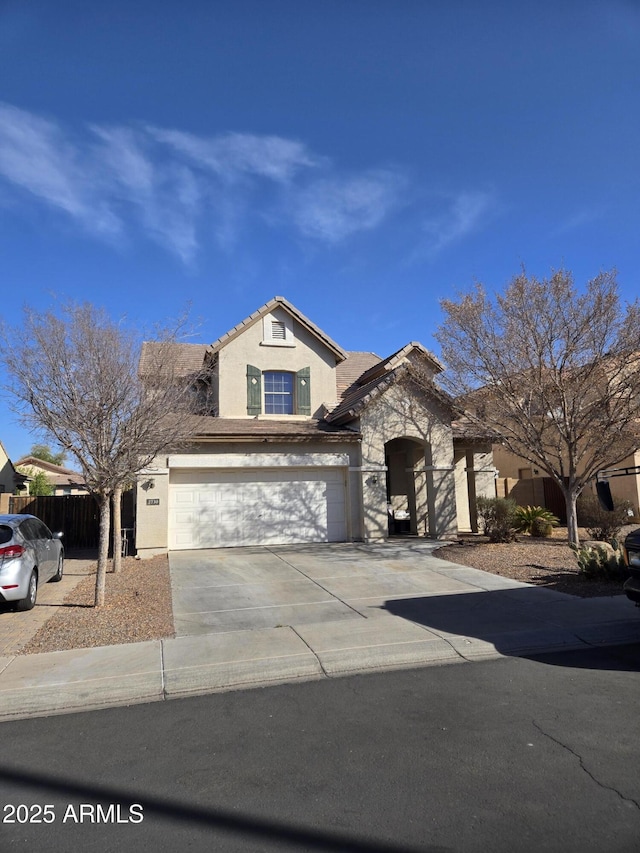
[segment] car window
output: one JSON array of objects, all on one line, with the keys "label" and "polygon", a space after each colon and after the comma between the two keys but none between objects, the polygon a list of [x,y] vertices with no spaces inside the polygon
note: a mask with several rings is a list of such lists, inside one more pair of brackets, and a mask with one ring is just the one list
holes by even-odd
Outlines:
[{"label": "car window", "polygon": [[51,534],[49,530],[43,522],[38,519],[31,519],[32,524],[37,538],[42,539],[50,539],[52,538]]},{"label": "car window", "polygon": [[6,525],[0,525],[0,545],[10,541],[13,537],[13,530],[10,526]]},{"label": "car window", "polygon": [[21,522],[19,526],[20,533],[21,533],[25,540],[30,541],[36,540],[38,538],[38,533],[33,522],[33,519],[27,519]]}]

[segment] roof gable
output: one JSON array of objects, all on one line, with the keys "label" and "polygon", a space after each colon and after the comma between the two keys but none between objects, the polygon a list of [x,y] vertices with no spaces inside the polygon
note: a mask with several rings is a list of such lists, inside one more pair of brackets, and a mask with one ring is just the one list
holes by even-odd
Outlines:
[{"label": "roof gable", "polygon": [[34,456],[27,456],[22,458],[15,463],[18,466],[29,466],[36,467],[54,474],[60,474],[81,476],[77,471],[46,461]]},{"label": "roof gable", "polygon": [[338,361],[343,361],[347,358],[347,354],[343,349],[282,296],[275,296],[247,318],[214,341],[209,349],[212,353],[216,353],[232,340],[236,338],[248,328],[252,326],[276,308],[284,309],[288,314],[328,348],[336,357]]},{"label": "roof gable", "polygon": [[393,370],[401,364],[415,362],[416,358],[423,361],[434,375],[444,371],[444,366],[435,355],[418,342],[412,341],[385,359],[381,360],[360,376],[358,380],[358,384],[365,384],[376,377],[386,372]]},{"label": "roof gable", "polygon": [[[381,396],[393,385],[406,376],[411,376],[411,364],[405,361],[392,370],[387,370],[364,383],[359,382],[353,386],[336,408],[326,415],[326,420],[332,423],[343,424],[356,418],[368,405]],[[422,390],[446,408],[453,413],[458,411],[453,398],[429,380],[419,383]]]},{"label": "roof gable", "polygon": [[74,486],[80,488],[85,487],[85,480],[82,474],[74,470],[45,461],[33,456],[27,456],[20,459],[16,464],[31,472],[26,478],[32,477],[35,469],[45,473],[51,485],[56,486]]}]

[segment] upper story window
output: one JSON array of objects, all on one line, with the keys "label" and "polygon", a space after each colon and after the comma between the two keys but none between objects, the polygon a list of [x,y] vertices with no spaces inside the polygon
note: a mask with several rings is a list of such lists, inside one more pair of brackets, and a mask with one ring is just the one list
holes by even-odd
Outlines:
[{"label": "upper story window", "polygon": [[293,374],[288,372],[267,371],[263,373],[264,382],[264,410],[265,414],[293,414],[295,411],[294,398],[294,378]]},{"label": "upper story window", "polygon": [[264,415],[311,415],[310,367],[303,368],[295,372],[270,370],[264,371],[255,366],[247,365],[247,414],[253,416]]}]

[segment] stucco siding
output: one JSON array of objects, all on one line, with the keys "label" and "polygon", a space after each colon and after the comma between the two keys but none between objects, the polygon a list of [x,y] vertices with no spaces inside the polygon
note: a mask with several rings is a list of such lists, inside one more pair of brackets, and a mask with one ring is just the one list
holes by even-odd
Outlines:
[{"label": "stucco siding", "polygon": [[353,483],[353,470],[360,465],[359,445],[353,442],[337,442],[325,443],[318,441],[294,443],[263,441],[260,442],[196,443],[178,455],[157,459],[158,467],[148,469],[138,479],[136,499],[137,509],[137,532],[136,545],[139,555],[143,557],[166,551],[168,547],[169,497],[172,470],[190,469],[192,457],[194,469],[206,470],[209,466],[212,470],[244,471],[263,468],[272,470],[313,466],[338,466],[345,473],[347,539],[362,539],[359,494]]},{"label": "stucco siding", "polygon": [[361,415],[363,486],[365,538],[373,540],[387,537],[388,519],[386,492],[386,472],[379,477],[372,473],[377,468],[385,472],[385,444],[395,439],[408,438],[421,442],[424,448],[424,464],[417,463],[414,472],[418,534],[442,537],[457,532],[453,442],[449,415],[439,403],[426,395],[400,382],[386,391],[384,395],[373,401]]},{"label": "stucco siding", "polygon": [[14,472],[11,464],[5,453],[0,448],[0,492],[12,494],[15,486],[14,477]]},{"label": "stucco siding", "polygon": [[[336,380],[335,375],[336,355],[297,321],[293,321],[293,339],[291,343],[286,341],[281,344],[265,342],[262,319],[249,327],[240,335],[227,343],[219,352],[218,385],[219,413],[221,417],[247,417],[247,392],[246,375],[247,365],[252,365],[262,371],[270,370],[295,372],[310,367],[311,416],[321,417],[323,403],[333,403],[336,399]],[[276,309],[264,319],[284,320],[290,316],[282,309]]]}]

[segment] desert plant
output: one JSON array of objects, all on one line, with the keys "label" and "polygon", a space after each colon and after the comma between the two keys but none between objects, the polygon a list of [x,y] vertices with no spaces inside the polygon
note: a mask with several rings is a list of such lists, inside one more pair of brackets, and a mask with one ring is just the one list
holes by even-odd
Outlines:
[{"label": "desert plant", "polygon": [[490,542],[512,542],[515,538],[515,516],[517,505],[514,500],[507,498],[494,498],[478,497],[476,503],[477,515],[482,527],[482,532],[489,537]]},{"label": "desert plant", "polygon": [[517,506],[515,513],[515,526],[518,531],[528,533],[534,537],[546,537],[550,535],[552,528],[559,523],[558,518],[546,508],[538,506]]},{"label": "desert plant", "polygon": [[632,504],[628,501],[618,501],[612,511],[608,511],[603,508],[595,495],[588,493],[580,496],[577,504],[579,524],[587,529],[590,538],[599,541],[608,541],[617,536],[624,525],[629,523],[630,516],[629,512],[632,508]]},{"label": "desert plant", "polygon": [[622,580],[627,577],[628,573],[622,552],[616,539],[612,539],[609,543],[578,547],[570,545],[576,554],[579,571],[585,578],[597,580]]},{"label": "desert plant", "polygon": [[529,533],[532,538],[546,538],[550,536],[553,530],[554,523],[543,518],[534,518],[530,525]]}]

